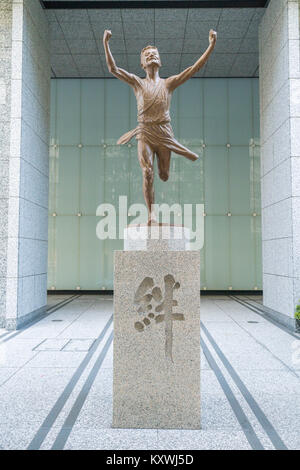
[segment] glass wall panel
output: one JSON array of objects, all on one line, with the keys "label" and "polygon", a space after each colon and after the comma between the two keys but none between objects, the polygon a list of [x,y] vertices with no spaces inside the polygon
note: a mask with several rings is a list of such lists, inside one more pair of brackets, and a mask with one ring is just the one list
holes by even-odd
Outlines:
[{"label": "glass wall panel", "polygon": [[70,288],[75,289],[80,285],[78,284],[79,278],[79,271],[80,265],[79,261],[80,257],[80,246],[79,242],[80,228],[80,219],[76,216],[70,215],[56,216],[55,225],[55,230],[54,234],[56,238],[55,249],[55,273],[53,279],[53,285],[58,289],[68,289]]},{"label": "glass wall panel", "polygon": [[98,145],[103,144],[104,140],[105,124],[105,99],[104,80],[81,80],[81,135],[80,142],[85,145]]},{"label": "glass wall panel", "polygon": [[205,194],[205,212],[211,215],[225,215],[229,210],[229,179],[228,156],[228,149],[224,146],[221,147],[209,146],[205,149],[204,168],[205,178],[204,182]]},{"label": "glass wall panel", "polygon": [[226,216],[213,216],[207,215],[205,218],[205,237],[204,241],[205,251],[205,287],[209,290],[227,290],[231,283],[230,260],[230,253],[229,249],[230,243],[229,233],[230,223],[230,219]]},{"label": "glass wall panel", "polygon": [[129,130],[130,120],[129,112],[130,98],[128,85],[118,80],[104,80],[105,96],[104,108],[105,118],[105,135],[106,143],[114,145],[120,136]]},{"label": "glass wall panel", "polygon": [[48,269],[47,276],[48,288],[55,287],[56,262],[56,217],[50,216],[49,215],[48,232]]},{"label": "glass wall panel", "polygon": [[260,138],[260,130],[259,109],[259,81],[258,79],[254,80],[252,78],[251,82],[252,90],[252,108],[253,130],[253,135],[254,143],[258,144],[259,146]]},{"label": "glass wall panel", "polygon": [[129,182],[130,152],[127,146],[108,146],[105,150],[105,178],[104,182],[105,194],[104,196],[105,202],[113,204],[117,207],[119,199],[119,196],[128,194],[129,186]]},{"label": "glass wall panel", "polygon": [[156,164],[155,167],[155,178],[154,182],[155,190],[155,195],[156,203],[164,203],[171,204],[179,202],[180,176],[179,178],[180,173],[179,168],[181,163],[180,160],[185,157],[174,155],[171,160],[170,164],[170,168],[169,179],[165,182],[160,179],[158,175],[158,169]]},{"label": "glass wall panel", "polygon": [[[200,156],[196,163],[172,153],[169,180],[163,183],[159,178],[157,165],[155,161],[155,185],[156,203],[204,204],[205,238],[201,256],[201,287],[210,290],[249,290],[262,288],[261,267],[260,172],[258,79],[192,79],[174,92],[171,108],[172,125],[176,138]],[[97,223],[103,218],[95,214],[100,203],[110,203],[115,207],[118,227],[119,219],[119,196],[127,196],[128,224],[133,218],[130,214],[130,204],[144,202],[142,191],[142,175],[137,156],[137,141],[133,140],[125,146],[116,145],[118,138],[124,133],[136,126],[136,101],[132,89],[122,82],[112,79],[54,79],[51,85],[50,191],[49,196],[49,255],[48,288],[93,290],[113,289],[113,250],[122,249],[123,240],[99,240],[96,235]],[[175,210],[174,223],[180,222],[180,215]]]},{"label": "glass wall panel", "polygon": [[260,147],[255,144],[249,152],[252,156],[253,162],[253,168],[250,175],[251,183],[251,199],[253,202],[253,206],[255,213],[261,213],[260,186]]},{"label": "glass wall panel", "polygon": [[254,258],[255,262],[255,280],[256,278],[255,286],[258,286],[258,288],[262,289],[262,269],[261,265],[262,253],[261,230],[261,217],[256,216],[253,220],[253,230],[255,234],[255,254]]},{"label": "glass wall panel", "polygon": [[253,223],[253,217],[249,216],[232,216],[230,219],[230,249],[231,271],[231,282],[234,287],[234,289],[241,290],[253,289],[256,284],[255,281],[255,265],[253,262],[253,256],[255,252],[255,235]]},{"label": "glass wall panel", "polygon": [[204,119],[204,143],[207,145],[226,145],[228,141],[228,79],[203,79],[204,93],[204,109],[203,113]]},{"label": "glass wall panel", "polygon": [[96,232],[96,228],[99,218],[94,216],[82,216],[80,219],[80,240],[79,244],[80,262],[78,285],[81,289],[90,290],[98,290],[102,288],[105,274],[104,252],[105,246],[105,240],[100,240],[95,236]]},{"label": "glass wall panel", "polygon": [[251,209],[253,210],[253,202],[250,197],[251,193],[250,188],[251,183],[250,174],[253,164],[252,159],[252,155],[247,147],[238,146],[234,147],[233,146],[228,149],[229,167],[229,206],[231,214],[240,215],[249,214]]},{"label": "glass wall panel", "polygon": [[200,80],[191,80],[188,86],[183,86],[178,95],[179,96],[178,105],[178,115],[179,133],[178,137],[185,146],[187,144],[192,145],[200,145],[203,141],[203,108],[204,104],[203,99],[203,82]]},{"label": "glass wall panel", "polygon": [[129,176],[128,201],[129,205],[136,203],[144,203],[144,200],[142,190],[142,173],[138,159],[137,152],[137,146],[135,145],[129,149],[130,155],[128,171]]},{"label": "glass wall panel", "polygon": [[231,79],[228,83],[228,106],[229,116],[228,120],[229,130],[229,138],[228,142],[232,145],[245,145],[250,143],[251,138],[253,138],[252,119],[252,96],[251,79],[242,79],[244,80],[238,79]]},{"label": "glass wall panel", "polygon": [[50,107],[51,111],[50,118],[50,144],[52,147],[55,143],[53,139],[56,137],[57,109],[56,111],[57,91],[56,89],[57,85],[57,80],[51,80],[51,85],[50,83],[51,88]]},{"label": "glass wall panel", "polygon": [[178,172],[179,178],[179,199],[182,204],[200,204],[200,203],[204,204],[204,155],[203,148],[199,146],[193,146],[189,145],[189,149],[199,155],[198,161],[192,162],[185,158],[180,156],[178,157],[180,164],[180,171]]},{"label": "glass wall panel", "polygon": [[55,202],[56,206],[55,211],[61,215],[65,215],[78,214],[80,205],[79,198],[79,187],[81,182],[80,165],[80,150],[78,147],[68,146],[60,146],[56,160],[56,200]]},{"label": "glass wall panel", "polygon": [[56,101],[56,134],[54,140],[54,142],[60,145],[78,145],[81,140],[81,131],[80,127],[81,121],[81,80],[64,79],[57,82],[56,93],[57,94]]},{"label": "glass wall panel", "polygon": [[56,196],[57,180],[56,176],[57,162],[57,158],[58,150],[53,144],[51,147],[50,145],[49,160],[49,203],[48,207],[49,211],[51,214],[55,211],[56,205]]}]

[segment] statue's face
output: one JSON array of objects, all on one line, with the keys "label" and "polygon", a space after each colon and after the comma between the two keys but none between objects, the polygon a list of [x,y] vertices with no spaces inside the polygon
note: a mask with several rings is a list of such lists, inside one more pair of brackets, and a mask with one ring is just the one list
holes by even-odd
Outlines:
[{"label": "statue's face", "polygon": [[161,63],[159,53],[157,49],[155,48],[147,48],[142,54],[142,67],[145,68],[150,65],[155,64],[160,67],[161,65]]}]

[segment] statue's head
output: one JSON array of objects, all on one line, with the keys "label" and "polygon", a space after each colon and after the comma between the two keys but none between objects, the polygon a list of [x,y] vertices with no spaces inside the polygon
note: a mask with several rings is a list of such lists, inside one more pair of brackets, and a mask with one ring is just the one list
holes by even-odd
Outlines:
[{"label": "statue's head", "polygon": [[141,54],[141,65],[143,69],[150,65],[155,64],[159,67],[161,67],[161,62],[158,50],[155,46],[149,45],[142,49]]}]

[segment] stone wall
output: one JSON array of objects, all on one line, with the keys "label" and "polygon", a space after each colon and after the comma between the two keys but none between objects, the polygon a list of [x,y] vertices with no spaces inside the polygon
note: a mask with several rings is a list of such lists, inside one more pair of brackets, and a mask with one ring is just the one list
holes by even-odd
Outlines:
[{"label": "stone wall", "polygon": [[0,22],[1,26],[0,31],[0,221],[1,219],[0,228],[0,327],[5,326],[6,306],[6,300],[7,246],[8,210],[8,185],[9,163],[10,122],[11,83],[11,45],[12,23],[12,1],[0,1]]},{"label": "stone wall", "polygon": [[300,134],[300,86],[299,47],[299,0],[271,0],[261,23],[259,32],[260,54],[260,86],[261,152],[262,223],[263,277],[264,305],[283,323],[293,326],[294,322],[293,317],[296,303],[300,297]]},{"label": "stone wall", "polygon": [[6,156],[9,164],[9,172],[6,176],[6,203],[8,222],[2,230],[4,239],[6,239],[6,269],[4,287],[6,294],[5,309],[2,305],[2,319],[5,315],[5,326],[10,329],[15,328],[42,312],[46,304],[47,252],[48,167],[49,115],[50,99],[50,56],[48,34],[48,25],[45,14],[38,1],[34,0],[11,1],[11,48],[10,81],[11,92],[10,107],[10,116],[7,133],[11,136]]}]

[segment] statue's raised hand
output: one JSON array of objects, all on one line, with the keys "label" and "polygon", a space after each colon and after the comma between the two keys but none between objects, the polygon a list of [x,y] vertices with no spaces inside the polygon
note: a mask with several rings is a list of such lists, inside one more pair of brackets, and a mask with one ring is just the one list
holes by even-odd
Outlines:
[{"label": "statue's raised hand", "polygon": [[104,33],[103,38],[103,42],[108,42],[112,35],[111,31],[109,30],[105,30]]},{"label": "statue's raised hand", "polygon": [[209,32],[209,43],[214,46],[216,42],[217,38],[217,32],[211,29]]}]

